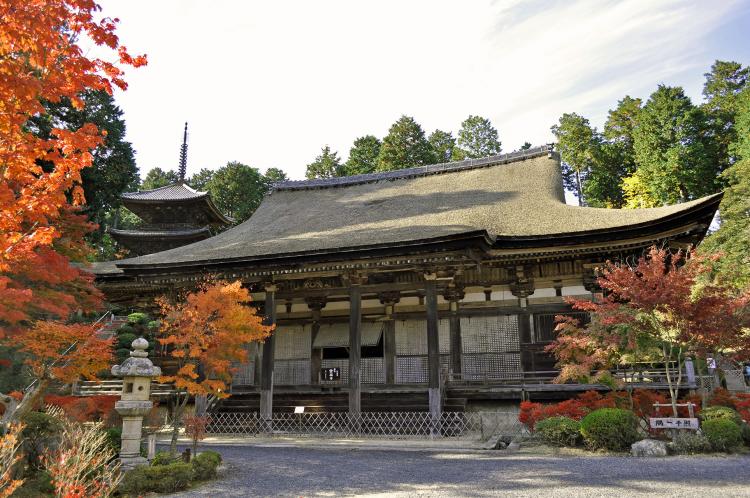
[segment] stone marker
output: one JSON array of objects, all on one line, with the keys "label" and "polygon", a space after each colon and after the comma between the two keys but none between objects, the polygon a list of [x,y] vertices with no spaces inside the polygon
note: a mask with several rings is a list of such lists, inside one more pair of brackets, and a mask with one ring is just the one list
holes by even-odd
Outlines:
[{"label": "stone marker", "polygon": [[161,369],[149,360],[147,351],[148,343],[144,338],[137,338],[132,342],[130,356],[120,365],[113,366],[111,371],[114,376],[123,377],[123,386],[120,400],[116,402],[115,409],[122,416],[123,422],[121,441],[120,460],[122,468],[126,470],[147,463],[147,459],[141,456],[142,423],[144,415],[148,413],[154,404],[150,401],[150,384],[152,379],[161,375]]},{"label": "stone marker", "polygon": [[637,457],[663,457],[667,456],[667,444],[661,441],[650,439],[644,439],[631,445],[631,455]]}]

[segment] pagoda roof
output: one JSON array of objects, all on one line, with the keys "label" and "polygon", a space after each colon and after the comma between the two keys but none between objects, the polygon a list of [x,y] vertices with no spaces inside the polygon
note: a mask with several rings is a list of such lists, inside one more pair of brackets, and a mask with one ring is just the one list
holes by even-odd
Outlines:
[{"label": "pagoda roof", "polygon": [[232,223],[232,219],[222,214],[213,202],[209,193],[194,190],[183,182],[176,183],[154,189],[125,193],[121,195],[123,203],[129,209],[141,217],[147,216],[150,206],[160,206],[173,204],[177,205],[194,204],[201,207],[206,214],[209,222],[213,224],[228,225]]},{"label": "pagoda roof", "polygon": [[121,194],[123,199],[146,202],[153,201],[161,201],[184,200],[200,199],[208,196],[208,192],[201,192],[193,189],[184,183],[179,182],[154,189],[125,193]]},{"label": "pagoda roof", "polygon": [[386,247],[397,248],[481,235],[492,248],[547,247],[557,244],[577,245],[586,242],[652,236],[689,225],[702,236],[718,206],[720,194],[677,205],[646,209],[609,209],[573,206],[565,203],[559,156],[548,145],[526,151],[474,160],[412,168],[397,171],[323,180],[291,181],[276,184],[249,220],[211,238],[178,248],[117,262],[118,267],[125,269],[177,267],[235,262],[247,262],[328,254],[328,258]]}]

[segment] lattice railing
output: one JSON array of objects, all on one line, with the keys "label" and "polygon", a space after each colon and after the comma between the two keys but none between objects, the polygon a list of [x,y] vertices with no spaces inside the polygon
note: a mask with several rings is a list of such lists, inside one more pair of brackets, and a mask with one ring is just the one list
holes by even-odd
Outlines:
[{"label": "lattice railing", "polygon": [[434,419],[429,412],[365,412],[357,415],[341,412],[305,413],[301,414],[285,413],[275,413],[270,421],[263,420],[257,412],[249,413],[224,412],[212,414],[210,423],[207,428],[207,433],[213,435],[292,436],[315,437],[345,437],[399,439],[418,439],[457,438],[483,441],[494,435],[506,436],[510,438],[523,434],[525,429],[518,421],[516,412],[474,412],[470,413],[448,412],[442,413],[438,419]]}]

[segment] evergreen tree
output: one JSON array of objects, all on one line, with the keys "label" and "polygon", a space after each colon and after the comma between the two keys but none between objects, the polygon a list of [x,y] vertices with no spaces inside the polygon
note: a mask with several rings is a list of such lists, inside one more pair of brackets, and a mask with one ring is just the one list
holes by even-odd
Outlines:
[{"label": "evergreen tree", "polygon": [[719,158],[716,144],[711,136],[709,124],[705,112],[693,105],[681,88],[661,85],[651,96],[640,112],[637,126],[633,129],[634,149],[639,178],[650,196],[660,204],[672,204],[692,199],[715,192],[720,187],[717,179]]},{"label": "evergreen tree", "polygon": [[287,174],[282,170],[278,168],[271,167],[267,169],[264,175],[268,182],[272,183],[279,182],[283,182],[288,180]]},{"label": "evergreen tree", "polygon": [[180,179],[176,172],[171,170],[165,171],[158,167],[153,167],[147,174],[140,186],[140,190],[151,190],[169,185],[175,183]]},{"label": "evergreen tree", "polygon": [[388,171],[424,165],[432,163],[434,159],[430,144],[425,137],[425,134],[420,125],[411,117],[403,115],[390,127],[388,135],[383,140],[377,160],[377,171]]},{"label": "evergreen tree", "polygon": [[700,247],[702,252],[709,253],[724,252],[716,262],[719,273],[741,289],[750,286],[750,88],[746,88],[738,97],[736,111],[736,140],[731,144],[729,152],[737,159],[722,175],[727,184],[720,209],[721,224],[719,230],[708,237]]},{"label": "evergreen tree", "polygon": [[330,146],[326,145],[321,149],[321,153],[317,156],[313,162],[307,165],[306,174],[306,179],[316,179],[329,178],[343,176],[343,167],[336,151],[332,152]]},{"label": "evergreen tree", "polygon": [[706,100],[702,107],[708,116],[713,134],[719,148],[719,156],[721,160],[720,170],[724,170],[737,159],[730,152],[730,144],[737,140],[737,136],[734,124],[738,110],[738,96],[743,89],[747,87],[750,76],[750,68],[743,68],[741,64],[735,62],[721,61],[717,60],[712,66],[710,72],[704,74],[706,79],[703,90],[703,94]]},{"label": "evergreen tree", "polygon": [[592,168],[594,160],[594,149],[599,142],[598,134],[590,125],[588,119],[575,113],[565,113],[559,120],[558,124],[550,127],[557,140],[557,148],[561,156],[561,163],[564,187],[568,190],[575,192],[579,205],[584,205],[584,185]]},{"label": "evergreen tree", "polygon": [[524,151],[522,150],[527,150],[531,149],[532,145],[530,142],[526,141],[520,148],[519,150]]},{"label": "evergreen tree", "polygon": [[455,153],[455,159],[460,160],[467,158],[477,158],[495,155],[501,153],[501,143],[498,138],[498,132],[492,125],[489,119],[480,116],[470,115],[467,119],[462,122],[460,130],[458,134],[457,146],[454,151]]},{"label": "evergreen tree", "polygon": [[233,161],[215,171],[207,186],[213,201],[221,212],[233,218],[236,223],[240,223],[248,219],[259,206],[266,191],[267,186],[266,179],[257,169],[241,163]]},{"label": "evergreen tree", "polygon": [[372,135],[366,135],[356,139],[353,144],[350,150],[348,159],[344,167],[344,175],[366,174],[375,171],[377,164],[377,159],[380,151],[381,141],[376,137]]},{"label": "evergreen tree", "polygon": [[207,168],[202,168],[200,171],[188,179],[187,179],[186,183],[192,188],[198,191],[206,191],[209,183],[213,177],[214,171]]},{"label": "evergreen tree", "polygon": [[452,133],[437,129],[427,138],[432,148],[435,163],[443,163],[450,162],[453,156],[453,152],[457,141],[453,138]]},{"label": "evergreen tree", "polygon": [[286,173],[282,169],[272,167],[267,169],[264,175],[264,180],[266,187],[266,192],[270,191],[274,183],[284,182],[288,180]]},{"label": "evergreen tree", "polygon": [[81,96],[84,106],[77,110],[67,98],[56,102],[44,102],[46,113],[33,117],[27,125],[40,137],[48,139],[54,126],[74,131],[79,129],[86,123],[93,123],[106,134],[102,144],[92,150],[93,160],[92,167],[84,168],[81,172],[83,189],[86,202],[84,210],[90,220],[99,225],[99,229],[87,235],[87,239],[96,245],[100,243],[103,236],[108,216],[121,205],[120,197],[123,192],[137,190],[139,178],[132,145],[125,140],[126,127],[121,109],[116,105],[113,97],[104,91],[86,91]]}]

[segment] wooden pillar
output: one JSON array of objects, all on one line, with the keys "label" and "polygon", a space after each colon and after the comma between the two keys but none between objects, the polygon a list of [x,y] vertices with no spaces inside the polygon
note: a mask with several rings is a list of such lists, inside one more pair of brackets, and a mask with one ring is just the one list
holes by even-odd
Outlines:
[{"label": "wooden pillar", "polygon": [[361,290],[358,282],[352,281],[349,291],[350,302],[349,305],[350,318],[349,325],[349,413],[352,415],[358,415],[361,411],[361,381],[360,377],[361,369]]},{"label": "wooden pillar", "polygon": [[[272,419],[273,405],[273,379],[274,363],[275,331],[263,344],[260,391],[261,389],[260,410],[261,418],[269,423]],[[274,285],[268,285],[265,289],[265,312],[266,316],[265,323],[268,325],[274,325],[276,321],[275,294],[277,287]]]},{"label": "wooden pillar", "polygon": [[396,384],[396,377],[395,373],[396,365],[395,323],[393,317],[384,322],[383,326],[384,336],[384,355],[385,377],[385,384],[392,385]]},{"label": "wooden pillar", "polygon": [[311,337],[310,356],[310,381],[311,385],[319,385],[319,375],[322,364],[322,350],[314,347],[315,340],[320,330],[320,319],[322,309],[326,306],[327,298],[320,296],[306,298],[306,302],[312,313]]},{"label": "wooden pillar", "polygon": [[459,303],[464,297],[464,292],[462,288],[454,286],[450,286],[444,293],[444,297],[450,304],[449,326],[450,338],[450,369],[453,374],[455,379],[462,379],[462,346],[461,327],[459,311]]},{"label": "wooden pillar", "polygon": [[427,325],[428,367],[428,380],[429,408],[433,421],[439,420],[442,409],[442,405],[440,385],[440,355],[437,304],[436,274],[425,274],[425,302]]},{"label": "wooden pillar", "polygon": [[386,319],[383,323],[384,359],[385,379],[386,385],[394,385],[396,382],[396,355],[395,332],[395,322],[393,318],[394,307],[400,300],[400,294],[397,290],[380,293],[379,298],[381,303],[385,308]]},{"label": "wooden pillar", "polygon": [[322,366],[322,350],[314,347],[315,340],[320,328],[320,323],[317,321],[313,321],[311,328],[311,332],[310,371],[311,377],[310,379],[311,385],[318,385],[320,378],[320,370]]}]

